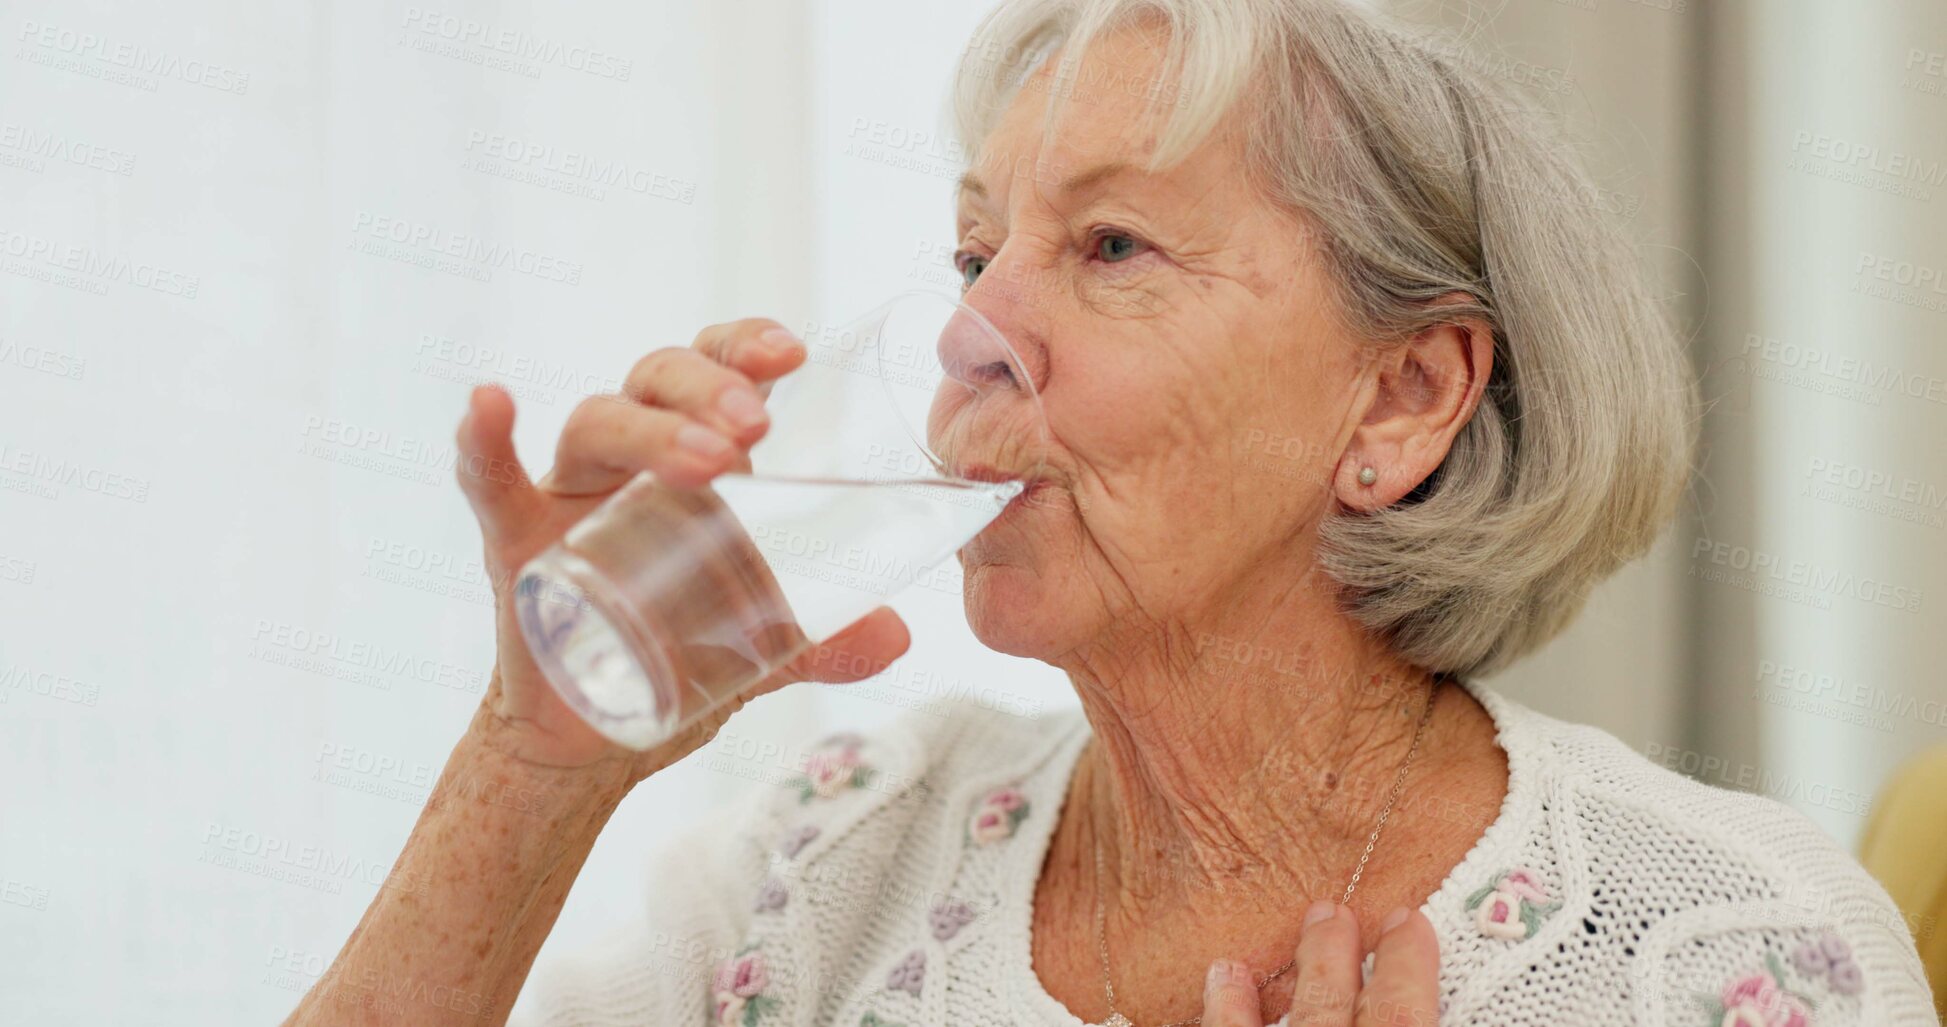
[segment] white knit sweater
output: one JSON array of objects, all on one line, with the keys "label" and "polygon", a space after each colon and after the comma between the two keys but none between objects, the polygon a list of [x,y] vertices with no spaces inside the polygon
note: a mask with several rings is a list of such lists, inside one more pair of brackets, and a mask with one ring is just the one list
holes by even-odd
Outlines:
[{"label": "white knit sweater", "polygon": [[[1030,903],[1043,858],[1088,727],[1077,711],[1028,720],[958,702],[923,709],[869,738],[841,734],[810,751],[805,771],[664,850],[649,868],[657,900],[633,929],[569,958],[542,960],[516,1013],[518,1025],[927,1025],[1080,1027],[1082,1022],[1047,994],[1030,966]],[[1810,821],[1772,799],[1708,787],[1653,764],[1605,732],[1556,720],[1467,683],[1495,720],[1510,767],[1509,791],[1496,820],[1423,906],[1440,939],[1441,1025],[1708,1025],[1712,1027],[1820,1027],[1936,1024],[1908,927],[1883,890]],[[735,762],[735,752],[713,747],[698,758]]]}]

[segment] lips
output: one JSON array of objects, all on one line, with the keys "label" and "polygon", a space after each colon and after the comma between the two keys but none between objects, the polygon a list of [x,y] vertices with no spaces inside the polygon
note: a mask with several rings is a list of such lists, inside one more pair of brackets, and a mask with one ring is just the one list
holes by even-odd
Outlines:
[{"label": "lips", "polygon": [[1020,481],[1029,486],[1036,484],[1036,480],[1025,474],[1009,472],[987,464],[976,463],[962,466],[949,466],[948,470],[953,476],[966,480],[990,482]]},{"label": "lips", "polygon": [[1008,520],[1013,511],[1021,507],[1045,505],[1053,481],[1038,475],[1007,471],[988,464],[977,463],[958,466],[948,463],[948,473],[965,480],[988,482],[1018,481],[1023,485],[1023,490],[1009,501],[996,523]]}]

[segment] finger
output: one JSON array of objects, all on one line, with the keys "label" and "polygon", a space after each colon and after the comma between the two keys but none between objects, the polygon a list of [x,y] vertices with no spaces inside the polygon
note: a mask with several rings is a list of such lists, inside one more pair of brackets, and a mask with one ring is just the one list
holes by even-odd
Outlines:
[{"label": "finger", "polygon": [[1374,973],[1365,982],[1355,1027],[1431,1027],[1438,1022],[1438,942],[1433,926],[1423,914],[1403,908],[1395,909],[1382,924],[1383,932],[1375,949]]},{"label": "finger", "polygon": [[741,458],[741,449],[720,433],[676,412],[643,406],[623,396],[596,396],[583,401],[570,416],[560,436],[555,464],[541,487],[557,495],[594,495],[612,491],[643,470],[651,471],[666,484],[683,488],[703,484]]},{"label": "finger", "polygon": [[744,374],[755,384],[761,395],[768,396],[771,381],[800,365],[806,355],[804,344],[775,320],[762,318],[752,318],[710,326],[699,333],[691,346],[710,358]]},{"label": "finger", "polygon": [[496,385],[479,385],[471,391],[467,411],[456,430],[456,479],[487,536],[502,539],[520,525],[532,522],[541,499],[515,453],[511,434],[516,410],[511,396]]},{"label": "finger", "polygon": [[748,447],[762,436],[769,420],[763,405],[764,399],[747,376],[693,349],[673,348],[654,351],[640,359],[623,382],[623,393],[641,404],[668,409],[687,416]]},{"label": "finger", "polygon": [[881,672],[909,649],[911,640],[910,632],[902,618],[888,606],[877,608],[824,642],[812,648],[792,667],[799,680],[839,683],[861,680]]},{"label": "finger", "polygon": [[1260,997],[1252,971],[1245,965],[1236,961],[1219,959],[1212,963],[1207,972],[1201,1023],[1207,1027],[1262,1027]]},{"label": "finger", "polygon": [[1350,908],[1322,899],[1307,909],[1296,954],[1298,972],[1288,1022],[1293,1027],[1351,1027],[1361,983],[1358,923]]}]

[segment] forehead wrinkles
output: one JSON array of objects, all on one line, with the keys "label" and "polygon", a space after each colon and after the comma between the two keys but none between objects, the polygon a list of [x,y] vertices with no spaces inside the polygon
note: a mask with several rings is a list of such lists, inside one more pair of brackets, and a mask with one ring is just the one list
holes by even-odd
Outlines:
[{"label": "forehead wrinkles", "polygon": [[[1000,215],[1014,206],[1014,187],[1026,184],[1048,199],[1062,199],[1055,191],[1066,179],[1106,164],[1121,162],[1136,172],[1144,171],[1166,115],[1128,92],[1101,84],[1108,80],[1099,69],[1149,68],[1156,55],[1125,35],[1099,37],[1086,47],[1079,68],[1098,70],[1096,74],[1082,74],[1072,67],[1064,78],[1055,74],[1061,53],[1043,63],[1009,99],[1007,107],[988,132],[970,175],[981,188],[960,190]],[[1125,184],[1147,176],[1126,174]]]}]

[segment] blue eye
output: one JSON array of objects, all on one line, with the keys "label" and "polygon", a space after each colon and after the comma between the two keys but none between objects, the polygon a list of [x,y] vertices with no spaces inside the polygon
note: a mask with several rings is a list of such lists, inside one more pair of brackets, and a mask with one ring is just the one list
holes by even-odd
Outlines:
[{"label": "blue eye", "polygon": [[987,265],[987,259],[964,253],[958,256],[959,269],[963,280],[963,288],[971,288],[978,277]]},{"label": "blue eye", "polygon": [[1108,234],[1097,238],[1097,256],[1105,262],[1121,262],[1141,252],[1144,244],[1132,238],[1124,235]]}]

